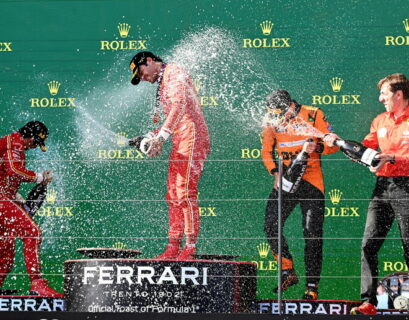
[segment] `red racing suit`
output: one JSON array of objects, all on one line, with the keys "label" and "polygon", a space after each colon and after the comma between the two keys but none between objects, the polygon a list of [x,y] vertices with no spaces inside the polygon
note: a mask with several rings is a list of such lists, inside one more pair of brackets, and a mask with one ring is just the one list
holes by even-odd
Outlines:
[{"label": "red racing suit", "polygon": [[0,287],[1,287],[8,273],[12,270],[14,261],[15,250],[14,248],[15,238],[21,238],[24,246],[24,257],[27,271],[31,281],[36,280],[40,278],[40,270],[39,249],[41,241],[41,231],[29,214],[18,205],[14,201],[21,182],[36,182],[38,174],[25,168],[25,155],[24,151],[23,140],[19,132],[15,132],[0,139]]},{"label": "red racing suit", "polygon": [[169,213],[169,239],[181,239],[184,233],[187,239],[194,244],[199,232],[199,210],[197,198],[199,179],[202,173],[205,161],[210,151],[210,142],[207,125],[204,118],[193,81],[189,74],[182,68],[175,64],[167,64],[163,71],[162,78],[159,85],[159,99],[166,119],[160,130],[172,135],[172,141],[173,145],[169,156],[168,177],[167,185],[168,189],[166,196]]}]

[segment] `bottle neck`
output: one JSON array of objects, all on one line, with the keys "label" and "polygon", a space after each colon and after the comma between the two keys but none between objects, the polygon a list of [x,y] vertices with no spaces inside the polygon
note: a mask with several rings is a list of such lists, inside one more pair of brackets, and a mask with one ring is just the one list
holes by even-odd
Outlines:
[{"label": "bottle neck", "polygon": [[338,140],[335,140],[334,144],[335,142],[335,146],[336,145],[339,147],[343,147],[345,144],[345,140],[340,139],[336,139]]}]

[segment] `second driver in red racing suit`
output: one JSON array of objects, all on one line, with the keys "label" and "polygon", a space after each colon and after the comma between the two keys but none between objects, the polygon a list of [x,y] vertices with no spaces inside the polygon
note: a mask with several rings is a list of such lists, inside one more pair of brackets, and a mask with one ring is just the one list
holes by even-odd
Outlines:
[{"label": "second driver in red racing suit", "polygon": [[12,269],[14,264],[15,248],[15,239],[20,238],[23,243],[23,253],[27,271],[31,283],[30,290],[32,293],[49,297],[63,297],[63,295],[57,292],[48,286],[48,282],[42,278],[40,270],[41,263],[39,254],[41,242],[41,230],[29,214],[16,200],[17,193],[21,183],[24,182],[49,183],[52,179],[51,172],[47,170],[42,173],[37,173],[25,168],[25,150],[36,148],[38,145],[43,151],[47,151],[44,142],[48,135],[48,130],[43,123],[37,121],[33,121],[28,123],[18,131],[0,138],[0,289],[6,277]]}]

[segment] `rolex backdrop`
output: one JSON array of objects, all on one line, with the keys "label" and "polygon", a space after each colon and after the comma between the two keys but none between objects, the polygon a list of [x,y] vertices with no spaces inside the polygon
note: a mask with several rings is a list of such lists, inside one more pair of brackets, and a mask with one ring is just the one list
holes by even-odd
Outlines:
[{"label": "rolex backdrop", "polygon": [[[157,129],[164,120],[154,125],[152,117],[156,103],[156,83],[142,82],[136,87],[130,83],[129,61],[139,51],[151,51],[167,62],[175,62],[184,67],[192,77],[209,130],[211,146],[199,185],[200,225],[197,254],[237,255],[236,261],[254,262],[257,266],[257,299],[276,299],[277,265],[264,233],[265,204],[275,181],[264,167],[261,157],[261,135],[266,96],[274,89],[286,89],[300,104],[318,107],[323,110],[333,131],[343,138],[359,141],[368,133],[372,119],[385,108],[378,100],[377,82],[386,75],[397,72],[408,74],[407,62],[409,39],[409,4],[407,0],[373,1],[242,0],[161,1],[109,0],[2,0],[0,4],[0,69],[1,137],[16,131],[29,121],[39,120],[48,126],[47,153],[34,148],[26,151],[26,167],[34,171],[53,170],[54,179],[49,185],[45,202],[33,218],[42,231],[41,258],[43,276],[55,290],[63,292],[64,261],[84,258],[77,248],[116,248],[141,250],[143,258],[153,258],[162,252],[168,240],[168,216],[166,199],[168,158],[172,143],[168,138],[159,157],[150,158],[128,144],[128,139]],[[320,299],[359,300],[360,274],[360,249],[368,205],[376,178],[367,168],[349,160],[340,152],[321,156],[325,188],[325,208],[323,266],[319,288]],[[283,298],[300,299],[305,289],[304,238],[300,208],[296,207],[286,222],[284,230],[300,282],[286,290]],[[399,231],[395,223],[379,254],[379,273],[381,277],[395,272],[406,271]],[[23,255],[23,244],[20,239],[15,242],[14,266],[1,288],[28,295],[30,285]],[[23,183],[19,192],[25,198],[35,184]]]}]

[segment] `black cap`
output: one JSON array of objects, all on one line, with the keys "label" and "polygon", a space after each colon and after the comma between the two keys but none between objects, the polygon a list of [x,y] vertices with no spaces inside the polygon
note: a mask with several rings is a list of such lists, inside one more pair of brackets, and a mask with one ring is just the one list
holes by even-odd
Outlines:
[{"label": "black cap", "polygon": [[147,63],[147,57],[152,58],[153,61],[162,62],[164,62],[162,60],[151,52],[147,51],[143,51],[138,53],[134,56],[130,62],[130,66],[132,70],[133,74],[132,75],[131,82],[134,86],[135,85],[139,84],[140,80],[141,80],[138,74],[138,68],[139,66]]},{"label": "black cap", "polygon": [[281,89],[279,89],[272,91],[267,97],[266,102],[268,107],[274,109],[274,108],[278,108],[284,111],[288,108],[293,101],[291,98],[290,94],[285,90]]},{"label": "black cap", "polygon": [[34,138],[35,143],[38,145],[43,152],[47,151],[47,149],[45,145],[45,140],[47,139],[48,135],[48,130],[47,128],[42,122],[38,121],[31,121],[24,125],[19,131],[23,138]]}]

